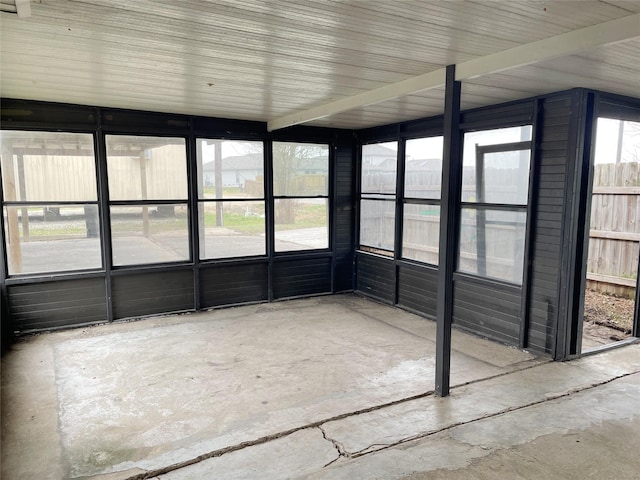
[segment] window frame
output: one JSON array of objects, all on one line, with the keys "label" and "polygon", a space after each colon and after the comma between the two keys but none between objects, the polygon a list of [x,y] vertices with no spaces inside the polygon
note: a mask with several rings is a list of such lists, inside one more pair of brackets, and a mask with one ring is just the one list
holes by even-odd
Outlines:
[{"label": "window frame", "polygon": [[[387,140],[381,139],[360,144],[359,149],[358,189],[358,208],[357,239],[356,250],[361,252],[380,255],[388,258],[395,259],[397,255],[398,245],[398,240],[397,236],[399,221],[401,221],[398,217],[398,193],[399,180],[405,181],[401,176],[399,165],[400,150],[404,151],[404,145],[402,141],[396,138]],[[393,192],[377,192],[363,191],[364,161],[364,149],[368,146],[386,144],[394,143],[396,147],[395,158],[395,179]],[[362,200],[381,202],[387,202],[392,204],[394,213],[392,237],[393,237],[393,245],[391,249],[380,248],[380,246],[368,245],[362,243]]]},{"label": "window frame", "polygon": [[[409,261],[437,268],[439,264],[438,260],[434,263],[405,256],[405,242],[406,224],[405,220],[406,206],[411,205],[417,206],[422,205],[434,207],[438,207],[439,212],[438,217],[438,233],[440,226],[441,201],[442,193],[440,188],[438,194],[438,198],[431,198],[411,196],[406,194],[407,189],[406,181],[407,175],[406,162],[407,164],[406,143],[413,140],[417,140],[441,138],[444,143],[444,136],[441,134],[433,134],[424,136],[408,138],[403,140],[404,146],[403,150],[404,156],[403,160],[404,164],[402,171],[403,177],[401,180],[403,186],[402,191],[401,207],[402,207],[400,220],[402,223],[402,233],[399,246],[400,258],[404,261]],[[439,186],[441,188],[442,177],[443,148],[440,151],[440,171]],[[436,241],[437,249],[436,256],[439,260],[439,232]]]},{"label": "window frame", "polygon": [[[111,270],[115,271],[123,269],[137,269],[163,265],[172,265],[190,263],[194,261],[193,243],[191,239],[192,234],[191,205],[191,191],[189,157],[189,139],[186,135],[158,134],[151,132],[113,132],[104,132],[104,137],[106,182],[108,194],[106,205],[109,228],[110,262]],[[151,198],[133,200],[129,199],[112,200],[111,196],[111,180],[109,176],[109,137],[128,137],[183,140],[186,187],[185,197],[180,199],[172,198],[155,199]],[[188,251],[187,258],[170,261],[158,261],[138,263],[115,263],[114,250],[114,240],[112,211],[113,207],[137,207],[148,208],[152,206],[177,206],[177,204],[186,208],[186,239]]]},{"label": "window frame", "polygon": [[[95,182],[95,199],[91,200],[6,200],[6,194],[4,186],[4,170],[0,164],[0,206],[2,211],[0,215],[0,222],[1,236],[3,243],[3,253],[4,273],[7,278],[34,277],[70,275],[93,272],[104,272],[106,268],[106,261],[104,255],[104,235],[101,222],[102,214],[100,196],[100,176],[97,134],[94,130],[70,128],[57,129],[2,126],[1,131],[8,132],[59,134],[86,135],[91,137],[93,164],[93,171]],[[43,209],[49,207],[66,207],[76,206],[85,208],[89,206],[95,208],[97,214],[95,226],[97,230],[94,235],[98,240],[100,262],[99,266],[84,268],[76,268],[60,270],[40,270],[32,272],[24,272],[14,273],[10,272],[9,253],[10,249],[9,244],[10,239],[5,229],[9,227],[5,221],[5,209],[12,208],[25,210],[29,208],[39,207]],[[15,155],[12,148],[11,156]]]},{"label": "window frame", "polygon": [[[284,256],[294,254],[302,254],[312,252],[323,252],[330,251],[333,247],[333,223],[332,202],[331,198],[333,177],[332,173],[333,167],[331,142],[302,141],[282,140],[273,140],[270,144],[271,149],[270,154],[270,175],[271,183],[270,187],[271,193],[269,200],[272,217],[267,228],[271,229],[271,237],[273,240],[271,244],[271,250],[274,256]],[[322,194],[311,195],[289,194],[276,194],[275,179],[277,173],[275,167],[275,160],[276,156],[275,149],[276,144],[289,144],[297,146],[304,146],[306,145],[326,149],[327,153],[326,166],[326,191]],[[313,200],[316,199],[324,199],[326,207],[326,247],[312,248],[314,247],[285,250],[279,250],[277,247],[278,237],[277,223],[278,211],[277,204],[279,200]]]},{"label": "window frame", "polygon": [[[194,194],[197,220],[194,235],[198,237],[198,248],[197,257],[200,263],[243,259],[262,258],[268,256],[267,237],[268,223],[266,187],[267,180],[266,171],[266,154],[267,146],[265,141],[245,138],[223,138],[219,137],[213,138],[197,135],[195,139],[196,149],[195,159],[196,159],[195,179],[194,183],[196,187]],[[201,157],[200,145],[201,141],[210,142],[220,142],[220,158],[224,159],[222,152],[222,143],[226,142],[253,143],[261,145],[262,167],[262,197],[226,197],[222,195],[221,197],[207,198],[200,194],[201,186],[201,179],[205,173],[200,171],[204,164]],[[206,238],[199,232],[206,227],[200,208],[212,204],[216,204],[216,213],[224,210],[224,203],[239,203],[262,202],[265,210],[263,236],[264,253],[251,255],[215,256],[203,256],[203,243]],[[191,253],[195,257],[197,253]],[[224,170],[220,170],[223,175]]]},{"label": "window frame", "polygon": [[[531,193],[530,185],[533,166],[533,151],[534,145],[532,140],[510,142],[498,144],[480,145],[475,145],[475,182],[476,192],[479,197],[478,201],[460,201],[460,221],[459,229],[462,233],[462,224],[463,218],[461,214],[463,210],[471,210],[475,211],[477,237],[476,246],[476,258],[477,272],[472,272],[460,269],[461,258],[461,235],[458,234],[456,262],[456,273],[521,287],[524,283],[526,250],[526,238],[529,232],[527,231]],[[486,211],[496,211],[520,213],[524,213],[524,226],[525,224],[522,263],[522,277],[519,282],[511,281],[502,278],[486,275],[486,243],[484,239],[486,235]],[[529,150],[529,158],[528,173],[526,181],[527,187],[527,203],[509,203],[489,202],[484,199],[484,158],[486,154],[495,153],[524,151]],[[514,258],[514,268],[516,259]]]}]

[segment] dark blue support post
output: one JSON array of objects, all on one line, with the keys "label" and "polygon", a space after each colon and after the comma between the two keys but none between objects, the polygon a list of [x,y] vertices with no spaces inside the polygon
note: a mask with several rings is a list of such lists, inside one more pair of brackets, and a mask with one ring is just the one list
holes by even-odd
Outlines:
[{"label": "dark blue support post", "polygon": [[462,171],[460,123],[460,105],[461,83],[455,80],[455,65],[449,65],[446,70],[445,108],[444,115],[444,143],[441,200],[437,310],[436,357],[435,393],[443,398],[449,394],[450,381],[451,331],[453,308],[453,276],[457,253],[458,221],[459,217]]}]

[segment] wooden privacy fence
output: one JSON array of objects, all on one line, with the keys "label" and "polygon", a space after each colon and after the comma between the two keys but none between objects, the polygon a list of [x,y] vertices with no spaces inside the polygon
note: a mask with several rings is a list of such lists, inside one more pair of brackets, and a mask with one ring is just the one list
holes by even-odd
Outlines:
[{"label": "wooden privacy fence", "polygon": [[593,193],[592,198],[587,269],[588,288],[617,295],[633,297],[638,273],[638,257],[640,253],[640,162],[608,164],[596,165],[594,170]]}]

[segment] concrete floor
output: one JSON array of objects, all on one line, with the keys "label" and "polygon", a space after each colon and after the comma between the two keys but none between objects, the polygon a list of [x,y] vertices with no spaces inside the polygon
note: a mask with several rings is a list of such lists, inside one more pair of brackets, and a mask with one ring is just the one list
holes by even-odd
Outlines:
[{"label": "concrete floor", "polygon": [[453,335],[452,396],[442,399],[433,396],[435,323],[349,294],[250,306],[186,315],[164,317],[28,337],[15,344],[2,360],[2,428],[1,479],[124,478],[188,479],[375,478],[383,479],[510,478],[635,478],[640,465],[636,449],[640,440],[640,345],[635,344],[568,363],[559,363],[458,332]]}]

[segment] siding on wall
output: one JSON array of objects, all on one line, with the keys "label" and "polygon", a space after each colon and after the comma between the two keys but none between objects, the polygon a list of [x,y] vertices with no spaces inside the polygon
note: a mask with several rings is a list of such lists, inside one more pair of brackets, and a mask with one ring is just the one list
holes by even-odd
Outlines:
[{"label": "siding on wall", "polygon": [[395,303],[395,298],[396,280],[395,269],[396,269],[394,260],[370,254],[359,253],[357,257],[357,291],[387,303]]},{"label": "siding on wall", "polygon": [[513,345],[518,345],[520,327],[521,287],[502,285],[456,275],[454,283],[453,323],[458,327],[492,339]]},{"label": "siding on wall", "polygon": [[151,273],[142,273],[119,275],[112,277],[112,291],[114,319],[119,319],[192,310],[194,309],[194,291],[193,270],[160,271]]},{"label": "siding on wall", "polygon": [[341,146],[336,149],[335,164],[336,185],[334,206],[335,210],[335,257],[334,292],[352,291],[354,287],[353,283],[354,243],[353,237],[355,220],[353,207],[354,185],[354,150],[353,145]]},{"label": "siding on wall", "polygon": [[425,315],[436,317],[437,311],[438,270],[434,267],[430,267],[403,263],[398,265],[398,305],[414,312]]},{"label": "siding on wall", "polygon": [[268,266],[266,261],[262,263],[229,265],[223,266],[209,266],[201,268],[199,276],[200,284],[200,300],[201,308],[209,308],[219,306],[268,300]]},{"label": "siding on wall", "polygon": [[48,282],[8,286],[9,313],[12,321],[12,329],[16,331],[38,330],[91,323],[105,322],[107,318],[105,280],[101,277],[92,278],[63,280]]},{"label": "siding on wall", "polygon": [[533,227],[534,233],[530,246],[532,250],[532,265],[530,281],[529,328],[527,346],[533,351],[544,353],[551,353],[554,347],[557,320],[560,282],[561,256],[565,202],[565,183],[567,178],[569,149],[569,134],[572,111],[572,95],[568,93],[543,100],[541,104],[542,115],[538,130],[540,142],[538,146],[538,187],[537,207],[533,217]]},{"label": "siding on wall", "polygon": [[273,264],[272,271],[273,298],[278,299],[325,293],[331,293],[331,258],[326,256],[322,256],[324,257],[275,259]]}]

